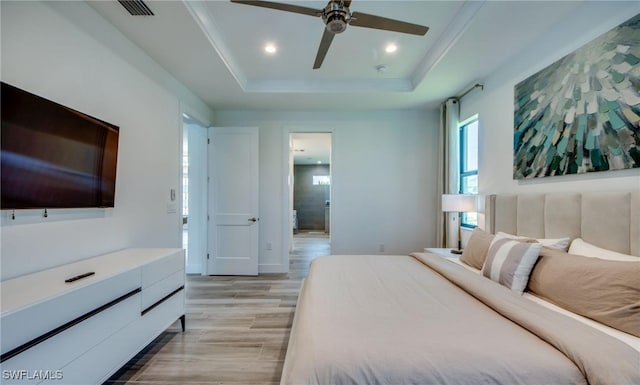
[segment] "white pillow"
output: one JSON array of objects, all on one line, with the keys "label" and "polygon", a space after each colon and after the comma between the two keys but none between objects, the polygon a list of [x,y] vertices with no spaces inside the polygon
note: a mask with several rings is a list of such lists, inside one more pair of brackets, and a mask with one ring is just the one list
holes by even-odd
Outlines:
[{"label": "white pillow", "polygon": [[572,254],[603,259],[607,260],[622,261],[640,262],[640,257],[620,253],[595,246],[586,242],[582,238],[577,238],[573,240],[569,249],[569,253]]},{"label": "white pillow", "polygon": [[[566,237],[564,238],[559,238],[551,239],[553,238],[541,239],[535,239],[537,242],[542,243],[543,246],[546,247],[559,250],[567,251],[570,243],[570,237]],[[502,232],[499,232],[495,235],[498,237],[508,238],[518,240],[530,240],[534,238],[518,236]]]},{"label": "white pillow", "polygon": [[543,245],[540,243],[530,243],[496,236],[489,247],[485,261],[482,270],[482,275],[505,286],[514,291],[522,293],[526,287],[533,267],[538,258]]}]

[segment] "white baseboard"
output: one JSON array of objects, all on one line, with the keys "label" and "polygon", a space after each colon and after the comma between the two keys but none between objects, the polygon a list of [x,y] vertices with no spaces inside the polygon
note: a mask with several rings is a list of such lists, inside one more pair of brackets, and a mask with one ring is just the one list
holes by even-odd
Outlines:
[{"label": "white baseboard", "polygon": [[283,264],[260,264],[259,267],[259,273],[289,273],[288,269],[284,269],[282,265]]},{"label": "white baseboard", "polygon": [[203,270],[202,266],[198,264],[187,264],[186,267],[186,274],[202,274]]}]

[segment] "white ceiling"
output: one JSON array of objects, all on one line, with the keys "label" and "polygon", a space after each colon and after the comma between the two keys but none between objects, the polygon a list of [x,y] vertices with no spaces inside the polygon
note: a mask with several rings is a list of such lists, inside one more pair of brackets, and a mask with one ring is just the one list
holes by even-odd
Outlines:
[{"label": "white ceiling", "polygon": [[331,133],[296,133],[291,134],[292,140],[292,147],[294,155],[294,164],[299,165],[324,164],[330,164],[331,144]]},{"label": "white ceiling", "polygon": [[[484,78],[512,56],[534,42],[539,34],[567,17],[580,2],[574,1],[392,1],[353,0],[350,10],[426,25],[430,28],[425,37],[351,26],[343,33],[336,36],[321,69],[313,70],[312,65],[325,26],[320,18],[223,1],[145,1],[155,15],[147,17],[132,16],[115,1],[87,1],[91,6],[162,66],[215,110],[267,109],[290,110],[363,110],[431,107],[450,96],[457,95]],[[326,5],[325,1],[286,1],[282,2],[320,9]],[[278,53],[272,56],[265,54],[263,48],[268,41],[278,46]],[[395,54],[384,53],[384,47],[391,41],[399,47]],[[382,64],[388,68],[381,74],[374,68]]]}]

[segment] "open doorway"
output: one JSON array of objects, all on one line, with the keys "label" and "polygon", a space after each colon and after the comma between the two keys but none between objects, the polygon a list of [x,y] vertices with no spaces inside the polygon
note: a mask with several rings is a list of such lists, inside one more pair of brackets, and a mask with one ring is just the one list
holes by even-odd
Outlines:
[{"label": "open doorway", "polygon": [[331,222],[331,154],[332,133],[290,133],[290,140],[292,155],[292,177],[291,199],[292,215],[291,226],[292,242],[290,250],[294,253],[301,247],[307,248],[311,246],[323,255],[330,254]]}]

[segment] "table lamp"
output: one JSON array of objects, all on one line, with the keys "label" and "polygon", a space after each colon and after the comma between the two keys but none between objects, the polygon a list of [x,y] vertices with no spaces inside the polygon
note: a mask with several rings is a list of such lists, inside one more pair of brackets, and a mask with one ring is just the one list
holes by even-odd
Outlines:
[{"label": "table lamp", "polygon": [[461,241],[461,228],[462,212],[477,212],[477,195],[473,194],[442,194],[442,212],[455,212],[459,213],[458,224],[458,249],[450,251],[455,254],[462,254]]}]

